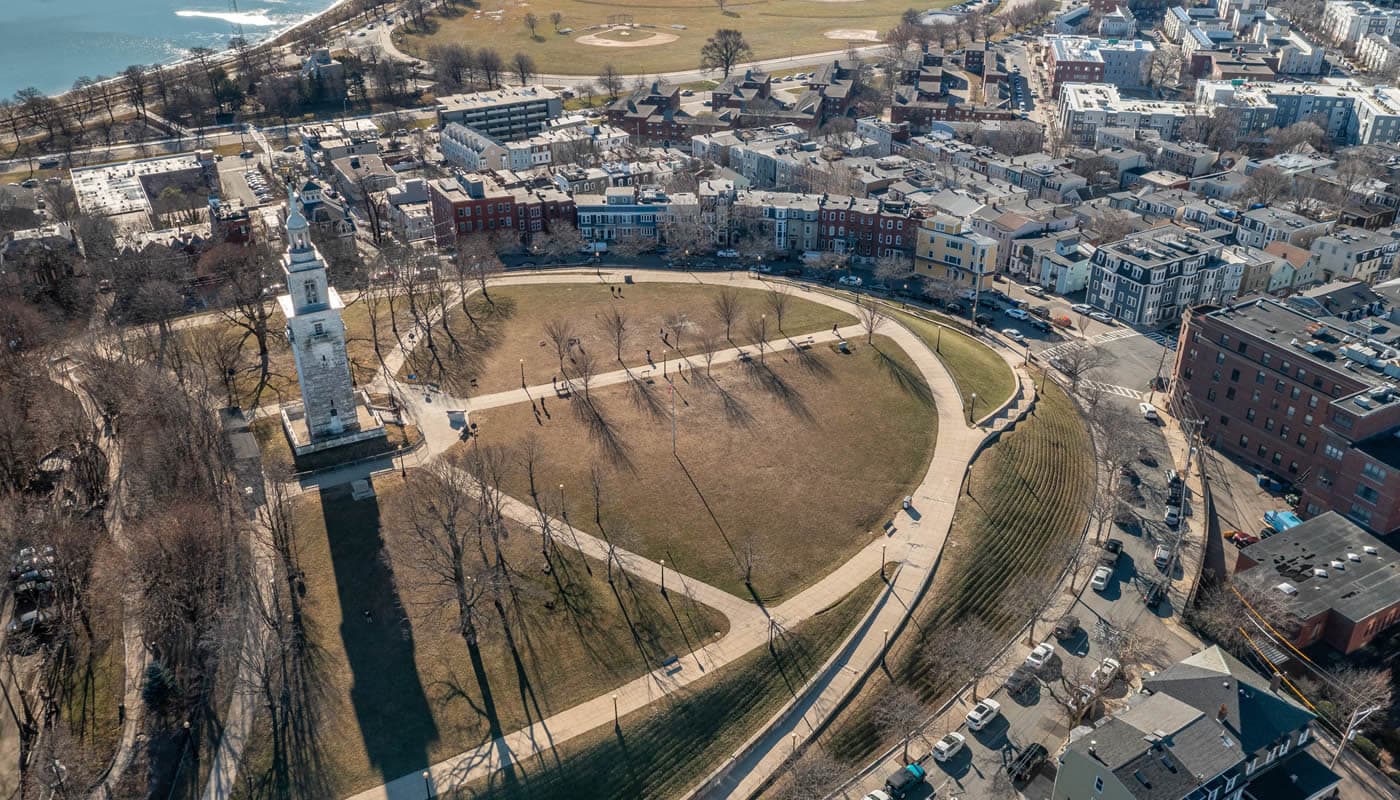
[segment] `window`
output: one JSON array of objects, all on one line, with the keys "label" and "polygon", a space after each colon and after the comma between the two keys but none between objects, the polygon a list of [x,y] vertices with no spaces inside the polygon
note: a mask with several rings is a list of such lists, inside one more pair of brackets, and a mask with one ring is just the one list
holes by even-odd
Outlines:
[{"label": "window", "polygon": [[1357,487],[1355,494],[1362,499],[1367,502],[1374,505],[1379,497],[1379,493],[1372,487],[1362,485]]},{"label": "window", "polygon": [[1285,385],[1283,381],[1280,380],[1275,382],[1275,385],[1274,389],[1277,394],[1283,394],[1285,387]]},{"label": "window", "polygon": [[1237,344],[1237,352],[1244,355],[1247,351],[1247,342],[1242,341]]},{"label": "window", "polygon": [[319,302],[316,284],[315,280],[306,280],[303,284],[305,303],[309,305],[314,305]]},{"label": "window", "polygon": [[1104,786],[1104,782],[1102,776],[1096,776],[1094,784],[1094,791],[1097,793],[1102,793]]},{"label": "window", "polygon": [[1227,777],[1225,787],[1225,791],[1228,792],[1233,789],[1238,779],[1238,774],[1232,774]]},{"label": "window", "polygon": [[320,335],[324,334],[324,326],[322,322],[315,322],[313,327],[313,331],[314,335]]},{"label": "window", "polygon": [[1254,421],[1256,414],[1255,409],[1251,408],[1246,410],[1246,419],[1249,421]]},{"label": "window", "polygon": [[1271,462],[1276,466],[1281,464],[1282,457],[1281,453],[1276,451],[1271,458]]},{"label": "window", "polygon": [[1336,460],[1341,460],[1344,454],[1342,450],[1330,444],[1329,444],[1324,447],[1324,454],[1329,458]]},{"label": "window", "polygon": [[1290,433],[1290,426],[1286,425],[1281,426],[1279,434],[1280,438],[1287,439]]},{"label": "window", "polygon": [[1216,359],[1216,364],[1223,364],[1225,359],[1224,352],[1217,352]]},{"label": "window", "polygon": [[1291,389],[1290,394],[1290,398],[1296,400],[1300,397],[1301,392],[1300,388],[1295,386]]},{"label": "window", "polygon": [[1266,375],[1264,371],[1260,370],[1256,372],[1256,384],[1263,384],[1265,380]]},{"label": "window", "polygon": [[1365,476],[1378,482],[1382,482],[1386,479],[1387,471],[1383,468],[1371,463],[1367,463],[1363,465],[1362,471]]},{"label": "window", "polygon": [[1298,746],[1303,746],[1308,740],[1310,732],[1309,728],[1305,727],[1299,734],[1297,741]]},{"label": "window", "polygon": [[1241,435],[1238,443],[1240,447],[1248,447],[1249,439],[1247,435]]},{"label": "window", "polygon": [[1264,427],[1266,431],[1272,432],[1275,427],[1275,420],[1271,417],[1266,419]]},{"label": "window", "polygon": [[1313,415],[1309,414],[1304,416],[1303,423],[1307,426],[1311,426],[1313,421]]},{"label": "window", "polygon": [[1260,400],[1261,395],[1260,390],[1257,389],[1252,391],[1251,399],[1256,402]]},{"label": "window", "polygon": [[1227,388],[1226,399],[1235,399],[1236,391],[1234,387]]},{"label": "window", "polygon": [[1238,382],[1240,375],[1240,369],[1232,369],[1230,380],[1233,382]]},{"label": "window", "polygon": [[1296,442],[1299,447],[1304,447],[1307,443],[1307,438],[1306,434],[1302,434],[1300,433],[1297,438]]},{"label": "window", "polygon": [[1207,393],[1207,397],[1208,401],[1215,401],[1217,394],[1215,388],[1210,388]]},{"label": "window", "polygon": [[1312,409],[1317,408],[1318,403],[1318,399],[1316,395],[1311,395],[1308,402],[1308,407]]}]

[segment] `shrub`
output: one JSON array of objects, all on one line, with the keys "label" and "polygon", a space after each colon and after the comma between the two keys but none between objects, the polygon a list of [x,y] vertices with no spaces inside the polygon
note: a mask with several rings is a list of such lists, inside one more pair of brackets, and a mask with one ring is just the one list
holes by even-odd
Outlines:
[{"label": "shrub", "polygon": [[1365,736],[1357,735],[1354,738],[1352,743],[1356,751],[1368,760],[1374,764],[1379,764],[1379,747],[1373,742]]}]

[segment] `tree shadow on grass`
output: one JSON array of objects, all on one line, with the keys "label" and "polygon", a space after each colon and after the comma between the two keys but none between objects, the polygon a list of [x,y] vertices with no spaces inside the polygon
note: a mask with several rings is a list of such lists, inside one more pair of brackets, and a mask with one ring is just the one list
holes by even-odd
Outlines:
[{"label": "tree shadow on grass", "polygon": [[934,399],[930,388],[917,370],[885,353],[877,347],[872,347],[876,354],[877,363],[884,374],[888,377],[903,391],[913,397],[925,406],[934,406]]},{"label": "tree shadow on grass", "polygon": [[583,395],[573,395],[571,405],[572,409],[578,420],[586,426],[588,437],[599,449],[604,459],[613,467],[635,473],[636,469],[630,457],[630,449],[626,442],[621,439],[615,426],[602,412],[598,404]]},{"label": "tree shadow on grass", "polygon": [[806,345],[789,339],[792,346],[791,350],[798,365],[807,372],[821,378],[830,378],[832,374],[831,368]]},{"label": "tree shadow on grass", "polygon": [[653,389],[653,385],[637,377],[628,370],[629,379],[626,383],[629,399],[634,409],[655,420],[667,419],[668,413]]},{"label": "tree shadow on grass", "polygon": [[815,420],[809,409],[801,392],[786,381],[765,364],[750,359],[740,361],[746,375],[751,382],[777,399],[795,416],[804,421],[810,422]]},{"label": "tree shadow on grass", "polygon": [[341,611],[340,631],[352,680],[350,697],[370,764],[385,782],[428,766],[428,747],[440,737],[416,664],[412,626],[403,615],[402,602],[383,544],[378,499],[352,500],[348,486],[323,490],[320,497]]},{"label": "tree shadow on grass", "polygon": [[746,430],[751,429],[755,421],[754,416],[746,405],[736,396],[727,390],[711,375],[707,373],[694,373],[697,385],[715,392],[720,401],[721,409],[726,423],[732,426]]}]

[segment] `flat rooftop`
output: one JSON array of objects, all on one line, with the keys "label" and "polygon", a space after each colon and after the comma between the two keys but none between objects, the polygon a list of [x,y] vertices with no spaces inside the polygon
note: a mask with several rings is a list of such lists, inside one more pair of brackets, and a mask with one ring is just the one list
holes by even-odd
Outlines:
[{"label": "flat rooftop", "polygon": [[509,87],[497,90],[451,95],[439,98],[438,113],[449,113],[494,107],[496,106],[558,99],[558,95],[541,84],[522,87]]},{"label": "flat rooftop", "polygon": [[111,216],[132,213],[150,213],[150,202],[141,179],[163,175],[175,175],[186,172],[197,173],[208,163],[212,163],[212,153],[206,160],[200,160],[204,154],[181,154],[71,170],[71,178],[80,209],[85,213],[104,216]]},{"label": "flat rooftop", "polygon": [[[1236,577],[1287,599],[1291,608],[1303,621],[1331,610],[1356,623],[1394,604],[1400,597],[1400,552],[1335,512],[1328,512],[1242,549],[1242,554],[1256,562],[1256,566],[1238,573]],[[1290,594],[1279,586],[1291,586],[1297,592]],[[1325,577],[1315,573],[1319,570],[1325,572]]]}]

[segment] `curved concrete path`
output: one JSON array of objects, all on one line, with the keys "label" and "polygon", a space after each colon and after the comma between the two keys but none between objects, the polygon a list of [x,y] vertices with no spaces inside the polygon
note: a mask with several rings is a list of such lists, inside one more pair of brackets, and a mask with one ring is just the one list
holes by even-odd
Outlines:
[{"label": "curved concrete path", "polygon": [[[624,716],[766,644],[774,627],[789,629],[839,600],[881,569],[883,559],[898,566],[884,594],[828,663],[800,693],[793,706],[773,720],[707,782],[706,796],[748,796],[788,757],[795,741],[805,740],[880,659],[887,642],[885,632],[897,633],[932,577],[949,530],[967,467],[987,432],[967,426],[958,388],[938,357],[912,332],[890,320],[878,333],[895,341],[908,355],[931,390],[937,408],[939,432],[934,455],[912,498],[914,515],[900,513],[893,532],[870,543],[837,568],[791,598],[765,611],[746,600],[670,570],[665,587],[716,608],[730,619],[728,634],[699,648],[668,671],[657,670],[525,728],[432,765],[427,779],[418,771],[354,795],[352,800],[421,800],[488,776],[508,764],[525,762],[538,753]],[[460,440],[446,413],[447,409],[479,409],[520,402],[554,390],[544,386],[458,399],[410,385],[401,389],[407,413],[424,434],[424,444],[408,458],[417,465],[438,456]],[[628,270],[620,271],[510,275],[493,281],[493,285],[620,283],[623,272],[635,283],[694,283],[764,289],[744,273],[692,273]],[[338,485],[400,466],[383,461],[325,472],[302,481],[301,489]],[[619,562],[633,576],[659,585],[662,566],[633,553],[619,552]],[[557,541],[577,548],[605,560],[608,546],[599,539],[575,531]],[[788,287],[795,296],[852,314],[854,303],[820,292]],[[513,499],[506,502],[506,515],[537,526],[538,514],[526,504]],[[594,387],[628,379],[625,370],[595,377]],[[390,375],[402,364],[403,352],[397,351],[385,360]],[[715,362],[737,359],[744,348],[730,348],[716,355]],[[835,338],[830,331],[796,338],[818,342]],[[846,326],[841,335],[863,335],[858,326]],[[769,346],[779,350],[792,344],[780,339]],[[383,376],[376,384],[387,387],[389,379]]]}]

